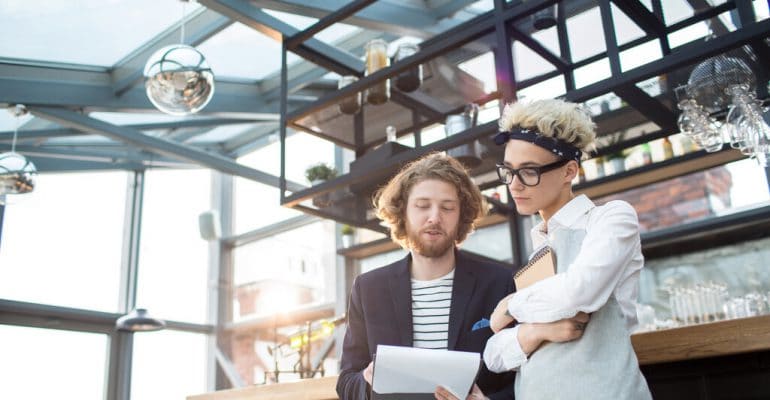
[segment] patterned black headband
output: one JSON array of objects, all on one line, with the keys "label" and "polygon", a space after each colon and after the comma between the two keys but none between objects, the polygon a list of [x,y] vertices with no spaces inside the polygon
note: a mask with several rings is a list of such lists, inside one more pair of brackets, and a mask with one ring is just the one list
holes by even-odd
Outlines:
[{"label": "patterned black headband", "polygon": [[534,144],[549,151],[563,159],[572,159],[580,164],[582,153],[580,149],[565,141],[542,135],[537,130],[522,128],[515,128],[510,131],[499,132],[494,138],[494,142],[498,145],[503,145],[509,140],[523,140]]}]

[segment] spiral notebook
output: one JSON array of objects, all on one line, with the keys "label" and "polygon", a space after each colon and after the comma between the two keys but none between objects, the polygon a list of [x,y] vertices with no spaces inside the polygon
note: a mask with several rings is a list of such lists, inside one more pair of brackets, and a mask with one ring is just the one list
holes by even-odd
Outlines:
[{"label": "spiral notebook", "polygon": [[518,271],[514,276],[514,282],[517,290],[523,289],[541,280],[549,277],[555,275],[556,271],[556,261],[555,254],[550,246],[545,246],[532,256],[527,264]]}]

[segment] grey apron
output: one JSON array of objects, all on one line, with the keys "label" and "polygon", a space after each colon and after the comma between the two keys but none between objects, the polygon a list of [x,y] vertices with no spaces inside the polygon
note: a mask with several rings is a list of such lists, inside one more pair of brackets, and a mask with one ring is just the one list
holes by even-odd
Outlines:
[{"label": "grey apron", "polygon": [[[547,343],[540,347],[520,368],[515,381],[515,394],[517,400],[556,400],[561,399],[578,400],[582,399],[591,400],[645,400],[651,397],[646,381],[641,373],[622,311],[613,295],[605,305],[592,314],[583,336],[575,341],[563,343]],[[554,231],[553,243],[549,243],[556,253],[557,273],[564,273],[577,255],[586,233],[584,229],[572,230],[565,227]]]}]

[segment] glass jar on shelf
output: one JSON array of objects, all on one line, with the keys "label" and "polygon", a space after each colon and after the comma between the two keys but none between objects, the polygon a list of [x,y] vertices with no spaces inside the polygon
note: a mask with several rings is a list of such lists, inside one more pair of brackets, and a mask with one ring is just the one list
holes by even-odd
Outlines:
[{"label": "glass jar on shelf", "polygon": [[[390,65],[390,60],[387,55],[388,44],[383,39],[373,39],[367,43],[365,47],[366,51],[366,75],[368,76]],[[366,99],[369,104],[377,105],[386,103],[389,99],[390,95],[390,80],[386,79],[378,82],[366,90]]]},{"label": "glass jar on shelf", "polygon": [[[339,104],[339,110],[344,114],[350,115],[355,114],[360,110],[361,104],[361,94],[362,93],[358,92],[353,95],[342,99]],[[359,79],[355,76],[351,75],[343,76],[338,80],[338,89],[342,89],[342,88],[351,84],[357,81]]]},{"label": "glass jar on shelf", "polygon": [[[396,78],[395,85],[398,89],[404,92],[411,92],[419,88],[423,80],[423,69],[421,64],[400,73]],[[412,43],[401,43],[398,47],[397,51],[394,57],[396,63],[419,52],[419,45]]]}]

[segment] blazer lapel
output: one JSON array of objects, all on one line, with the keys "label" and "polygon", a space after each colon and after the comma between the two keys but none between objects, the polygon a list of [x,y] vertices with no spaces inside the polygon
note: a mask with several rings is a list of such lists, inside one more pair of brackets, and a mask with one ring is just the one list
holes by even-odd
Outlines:
[{"label": "blazer lapel", "polygon": [[390,275],[389,283],[396,321],[401,345],[411,347],[413,343],[412,306],[410,270],[409,269],[411,255],[407,255],[399,264],[394,274]]},{"label": "blazer lapel", "polygon": [[474,292],[476,279],[473,271],[459,251],[455,251],[455,256],[456,264],[453,284],[448,333],[448,350],[454,350],[464,323],[466,310],[472,298]]}]

